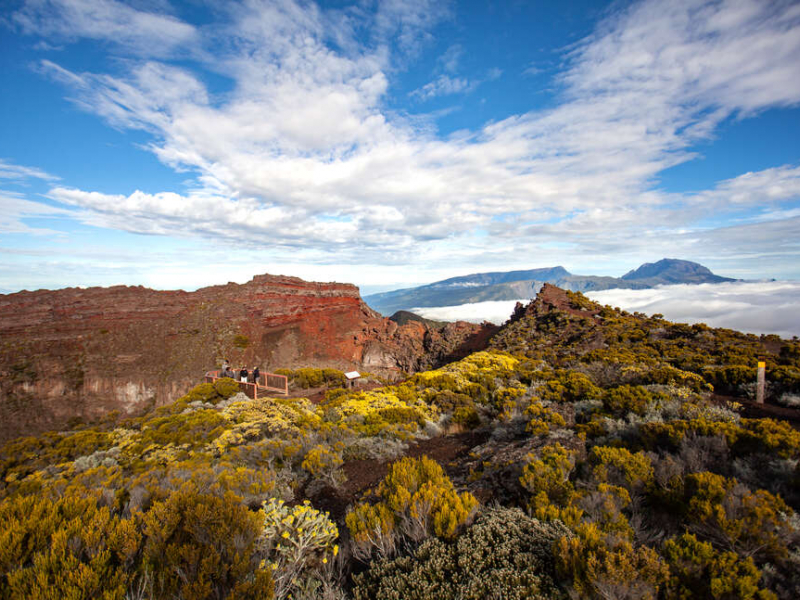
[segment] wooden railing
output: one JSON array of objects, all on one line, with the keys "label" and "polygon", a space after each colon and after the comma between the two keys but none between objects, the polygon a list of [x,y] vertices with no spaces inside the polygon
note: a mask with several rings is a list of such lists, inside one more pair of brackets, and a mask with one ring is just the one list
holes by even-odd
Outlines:
[{"label": "wooden railing", "polygon": [[[234,377],[239,386],[239,390],[247,395],[250,399],[257,399],[259,395],[264,396],[270,392],[288,395],[288,379],[286,376],[272,373],[262,373],[257,382],[243,382]],[[206,372],[204,380],[208,383],[212,383],[220,378],[220,370]]]}]

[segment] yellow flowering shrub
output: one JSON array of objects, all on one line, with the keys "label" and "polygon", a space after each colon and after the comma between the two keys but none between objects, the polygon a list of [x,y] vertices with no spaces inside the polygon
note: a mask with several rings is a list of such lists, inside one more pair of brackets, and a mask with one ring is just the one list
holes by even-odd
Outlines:
[{"label": "yellow flowering shrub", "polygon": [[320,568],[338,555],[339,547],[337,541],[339,535],[337,526],[328,515],[312,507],[308,500],[299,505],[289,507],[281,500],[274,498],[264,502],[262,513],[263,517],[261,534],[258,539],[257,553],[261,560],[261,567],[271,571],[275,586],[275,597],[281,600],[297,590],[307,590],[312,586]]},{"label": "yellow flowering shrub", "polygon": [[594,522],[577,526],[573,537],[564,536],[555,544],[554,551],[559,574],[570,582],[577,595],[584,598],[637,598],[655,600],[668,577],[668,567],[654,550],[646,546],[634,547],[629,541],[613,536],[607,536]]},{"label": "yellow flowering shrub", "polygon": [[653,480],[653,470],[650,458],[642,452],[631,453],[628,449],[605,446],[594,446],[590,452],[589,460],[593,467],[592,473],[595,480],[600,483],[608,483],[621,486],[631,491],[640,490]]},{"label": "yellow flowering shrub", "polygon": [[526,416],[531,418],[525,430],[534,435],[546,435],[550,432],[551,428],[557,428],[566,426],[566,422],[562,415],[549,408],[544,406],[539,401],[534,401],[528,407],[525,412]]},{"label": "yellow flowering shrub", "polygon": [[220,412],[228,424],[226,430],[214,441],[214,445],[221,453],[231,446],[237,446],[272,436],[278,436],[282,438],[301,436],[305,430],[314,430],[321,426],[322,420],[311,403],[305,399],[284,399],[260,398],[232,404]]},{"label": "yellow flowering shrub", "polygon": [[387,387],[374,390],[332,395],[321,405],[326,420],[332,423],[345,425],[349,429],[358,434],[367,436],[386,435],[398,437],[402,439],[410,436],[427,420],[435,421],[438,417],[438,411],[436,407],[416,398],[411,405],[400,398],[393,387]]},{"label": "yellow flowering shrub", "polygon": [[396,549],[398,521],[396,514],[384,502],[373,505],[366,503],[359,503],[346,514],[346,524],[353,540],[353,555],[366,562],[374,552],[379,558],[385,558],[393,555]]},{"label": "yellow flowering shrub", "polygon": [[567,450],[559,443],[542,447],[538,454],[530,454],[526,457],[526,461],[520,480],[521,485],[533,495],[531,504],[536,509],[544,509],[549,505],[566,506],[571,498],[574,491],[574,487],[569,478],[575,466],[575,453]]},{"label": "yellow flowering shrub", "polygon": [[[432,535],[445,539],[452,539],[461,528],[472,520],[479,504],[472,495],[466,492],[459,494],[439,464],[425,456],[418,459],[406,458],[394,463],[376,491],[379,500],[375,507],[365,508],[364,504],[357,505],[346,517],[346,522],[353,537],[356,553],[363,556],[368,555],[374,549],[393,548],[393,543],[377,541],[378,535],[389,535],[390,531],[401,530],[404,535],[418,541]],[[373,529],[376,525],[382,528],[378,533]]]},{"label": "yellow flowering shrub", "polygon": [[575,402],[581,400],[598,398],[602,392],[587,375],[573,370],[559,369],[555,371],[543,370],[540,374],[539,384],[535,389],[535,394],[539,399],[554,402]]},{"label": "yellow flowering shrub", "polygon": [[313,477],[317,477],[334,485],[342,484],[344,476],[342,472],[338,470],[344,462],[341,455],[342,445],[337,443],[338,448],[332,448],[326,445],[318,445],[307,452],[300,466]]}]

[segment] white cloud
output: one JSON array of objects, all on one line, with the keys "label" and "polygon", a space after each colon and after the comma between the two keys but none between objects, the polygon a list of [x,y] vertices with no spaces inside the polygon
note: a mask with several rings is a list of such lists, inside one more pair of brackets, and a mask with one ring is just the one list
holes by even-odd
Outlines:
[{"label": "white cloud", "polygon": [[81,38],[87,38],[105,41],[141,56],[167,56],[178,47],[189,45],[197,41],[198,33],[194,27],[168,14],[138,10],[130,5],[116,0],[26,0],[22,8],[13,14],[12,20],[25,33],[52,37],[56,39],[69,41]]},{"label": "white cloud", "polygon": [[509,319],[517,302],[528,303],[530,299],[522,299],[509,301],[489,301],[452,306],[438,307],[424,307],[410,309],[416,314],[428,319],[446,321],[454,321],[458,320],[479,323],[486,321],[500,325]]},{"label": "white cloud", "polygon": [[800,282],[740,282],[717,284],[660,286],[654,289],[640,290],[608,290],[586,294],[592,299],[603,304],[621,307],[625,310],[643,312],[647,314],[662,313],[667,320],[691,323],[704,322],[713,327],[723,327],[757,334],[775,333],[787,339],[800,334]]},{"label": "white cloud", "polygon": [[462,45],[458,44],[452,44],[437,60],[437,64],[445,71],[451,73],[455,73],[458,69],[460,60],[464,53],[464,49]]},{"label": "white cloud", "polygon": [[443,74],[420,88],[411,92],[409,95],[416,97],[422,100],[427,100],[437,96],[450,95],[461,93],[467,93],[473,90],[477,87],[477,83],[461,77],[452,77]]},{"label": "white cloud", "polygon": [[0,158],[0,179],[5,179],[15,181],[21,181],[26,179],[33,178],[48,181],[54,181],[60,178],[49,174],[42,170],[35,167],[16,165]]},{"label": "white cloud", "polygon": [[32,227],[23,222],[23,219],[36,218],[46,218],[70,216],[70,211],[42,203],[27,200],[18,193],[0,189],[0,234],[18,233],[40,235],[56,234],[57,232],[49,229],[38,227]]},{"label": "white cloud", "polygon": [[[693,158],[687,147],[709,136],[722,119],[800,102],[800,12],[794,4],[748,1],[642,1],[612,15],[569,54],[569,68],[560,78],[564,93],[554,109],[515,116],[445,140],[436,139],[429,128],[385,110],[396,58],[413,55],[430,40],[430,27],[448,15],[436,2],[401,0],[379,3],[378,11],[330,11],[289,0],[266,4],[254,1],[229,4],[230,21],[201,38],[165,13],[120,11],[134,33],[119,38],[133,52],[160,28],[176,28],[178,41],[193,44],[194,57],[214,56],[202,66],[233,78],[235,88],[222,98],[211,98],[199,75],[163,62],[136,62],[125,75],[77,73],[46,60],[41,67],[73,90],[78,103],[120,127],[141,128],[153,134],[151,149],[165,164],[197,174],[195,192],[147,195],[125,189],[111,196],[59,186],[51,196],[87,211],[89,223],[131,231],[245,240],[251,244],[295,248],[305,243],[356,262],[458,260],[478,263],[519,251],[550,261],[546,244],[560,243],[574,260],[649,252],[636,260],[657,259],[683,249],[691,258],[737,252],[752,263],[765,253],[780,253],[783,270],[796,272],[800,248],[773,236],[778,231],[796,231],[783,204],[799,200],[797,164],[742,175],[691,195],[666,194],[653,187],[659,171]],[[97,38],[112,0],[37,0],[20,12],[30,31]],[[759,245],[738,245],[745,231],[703,229],[702,220],[750,208],[770,210],[775,219],[759,224],[741,223],[760,239]],[[419,95],[467,91],[474,81],[443,74]],[[27,16],[50,4],[69,16],[63,27]],[[375,32],[370,44],[359,43],[356,30]],[[122,25],[112,20],[108,32]]]}]

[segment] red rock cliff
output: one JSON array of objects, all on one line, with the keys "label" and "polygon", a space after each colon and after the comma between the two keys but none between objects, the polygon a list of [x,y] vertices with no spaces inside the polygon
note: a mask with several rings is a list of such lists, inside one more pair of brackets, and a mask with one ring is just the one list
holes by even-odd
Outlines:
[{"label": "red rock cliff", "polygon": [[153,290],[141,287],[77,288],[0,295],[0,439],[63,426],[72,417],[91,419],[113,410],[130,412],[153,403],[161,405],[177,398],[224,358],[249,368],[257,364],[265,371],[310,365],[388,373],[428,368],[486,346],[494,328],[462,323],[451,324],[438,331],[416,321],[400,326],[370,309],[361,299],[357,288],[350,284],[306,282],[294,277],[262,275],[243,285],[233,284],[204,288],[194,292]]}]

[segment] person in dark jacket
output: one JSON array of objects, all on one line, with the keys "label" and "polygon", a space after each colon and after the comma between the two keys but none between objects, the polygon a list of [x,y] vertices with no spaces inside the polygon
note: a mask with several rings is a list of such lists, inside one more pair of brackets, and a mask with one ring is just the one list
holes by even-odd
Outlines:
[{"label": "person in dark jacket", "polygon": [[239,374],[241,383],[242,382],[247,382],[248,380],[248,370],[244,367],[243,366]]},{"label": "person in dark jacket", "polygon": [[260,370],[258,366],[255,366],[252,373],[253,375],[253,383],[257,384],[258,386],[259,382],[260,374]]}]

